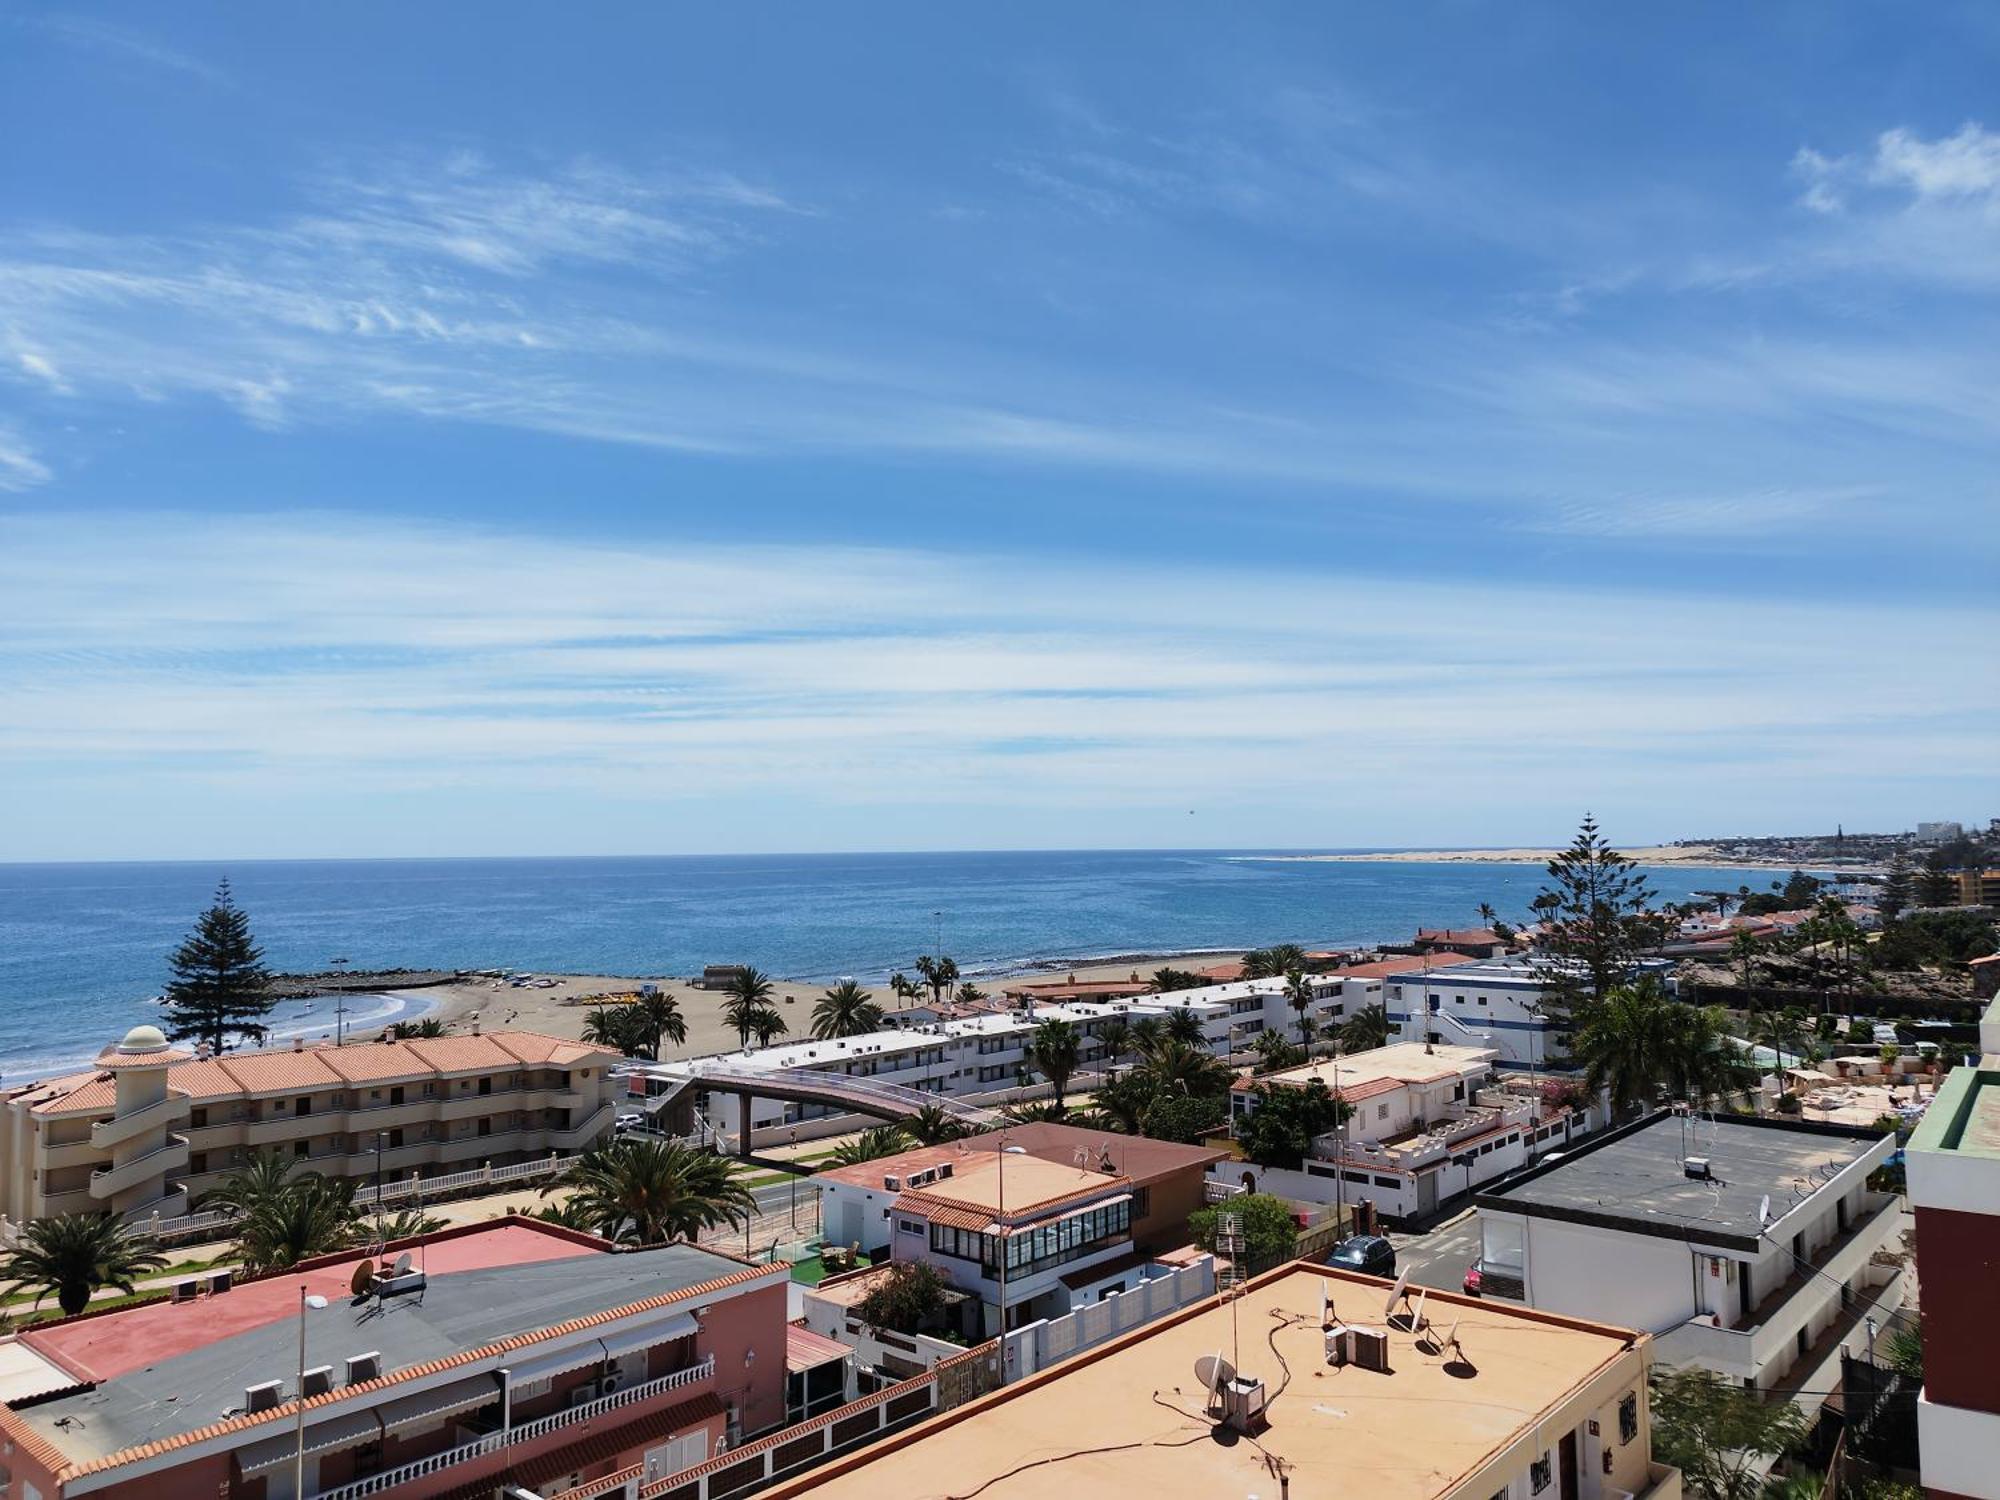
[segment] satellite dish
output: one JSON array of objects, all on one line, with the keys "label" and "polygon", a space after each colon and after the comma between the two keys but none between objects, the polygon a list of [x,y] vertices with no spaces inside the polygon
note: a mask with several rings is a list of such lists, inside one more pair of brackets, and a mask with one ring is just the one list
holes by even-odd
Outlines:
[{"label": "satellite dish", "polygon": [[1215,1392],[1235,1378],[1236,1371],[1233,1365],[1219,1353],[1198,1357],[1195,1366],[1195,1376],[1207,1391]]},{"label": "satellite dish", "polygon": [[1405,1268],[1398,1276],[1384,1304],[1384,1318],[1387,1319],[1392,1313],[1398,1302],[1404,1297],[1411,1272],[1409,1268]]},{"label": "satellite dish", "polygon": [[1410,1319],[1410,1325],[1412,1332],[1424,1326],[1424,1310],[1427,1300],[1428,1288],[1419,1290],[1415,1306]]},{"label": "satellite dish", "polygon": [[366,1295],[371,1289],[375,1280],[372,1262],[364,1258],[356,1264],[350,1280],[350,1291],[357,1297]]},{"label": "satellite dish", "polygon": [[410,1271],[413,1258],[412,1252],[406,1251],[399,1254],[390,1271],[390,1276],[399,1277]]}]

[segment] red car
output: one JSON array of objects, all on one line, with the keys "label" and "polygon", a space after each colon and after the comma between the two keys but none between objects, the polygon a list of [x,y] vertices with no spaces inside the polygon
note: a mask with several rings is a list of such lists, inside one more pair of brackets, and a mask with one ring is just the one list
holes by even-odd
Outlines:
[{"label": "red car", "polygon": [[1482,1260],[1475,1258],[1468,1266],[1463,1279],[1463,1291],[1467,1296],[1481,1296],[1483,1277]]}]

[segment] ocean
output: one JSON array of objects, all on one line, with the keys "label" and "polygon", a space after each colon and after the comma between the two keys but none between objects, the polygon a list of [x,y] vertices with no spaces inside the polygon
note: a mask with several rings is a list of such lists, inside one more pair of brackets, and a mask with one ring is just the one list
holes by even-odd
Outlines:
[{"label": "ocean", "polygon": [[[342,955],[356,968],[490,968],[638,975],[688,975],[711,963],[748,962],[787,979],[881,981],[942,941],[968,976],[1098,957],[1243,948],[1285,941],[1336,947],[1407,938],[1418,925],[1475,926],[1481,901],[1518,923],[1545,879],[1539,866],[1454,863],[1313,863],[1261,857],[1257,851],[1067,852],[0,865],[0,1076],[12,1082],[74,1066],[156,1011],[148,1002],[165,984],[167,958],[226,874],[274,970],[315,973]],[[1662,898],[1680,900],[1701,889],[1767,888],[1773,871],[1672,866],[1647,870]],[[330,1001],[286,1003],[275,1020],[280,1034],[324,1029]],[[409,1009],[409,1001],[374,997],[349,1019],[363,1029]]]}]

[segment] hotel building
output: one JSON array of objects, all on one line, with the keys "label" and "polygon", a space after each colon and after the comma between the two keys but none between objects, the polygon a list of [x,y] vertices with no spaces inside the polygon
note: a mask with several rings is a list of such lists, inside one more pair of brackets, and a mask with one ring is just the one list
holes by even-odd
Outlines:
[{"label": "hotel building", "polygon": [[614,1051],[531,1032],[505,1031],[430,1039],[246,1050],[203,1059],[169,1044],[157,1028],[142,1025],[102,1052],[90,1070],[8,1090],[0,1099],[0,1215],[17,1224],[39,1217],[108,1210],[128,1217],[181,1216],[200,1195],[259,1152],[278,1152],[332,1177],[430,1175],[582,1150],[610,1134],[625,1084],[611,1072],[622,1059]]}]

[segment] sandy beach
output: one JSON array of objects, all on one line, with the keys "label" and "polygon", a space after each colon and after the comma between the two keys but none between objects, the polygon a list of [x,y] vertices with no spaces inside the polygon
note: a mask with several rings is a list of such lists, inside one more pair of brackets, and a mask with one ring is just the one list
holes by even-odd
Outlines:
[{"label": "sandy beach", "polygon": [[[641,982],[654,983],[675,1000],[688,1026],[688,1042],[667,1052],[669,1058],[708,1055],[736,1048],[737,1034],[722,1022],[725,993],[693,987],[682,980],[550,974],[537,977],[557,980],[551,988],[516,987],[495,979],[473,979],[398,993],[424,1008],[418,1014],[439,1018],[454,1032],[469,1031],[475,1020],[483,1030],[520,1029],[573,1038],[579,1037],[594,998],[634,992]],[[1013,979],[1056,981],[1073,974],[1080,979],[1123,978],[1136,972],[1142,979],[1165,965],[1188,968],[1233,961],[1241,955],[1207,953],[1174,957],[1150,957],[1134,962],[1084,964],[1054,972],[1041,970],[975,981],[982,991],[995,995]],[[774,981],[773,1003],[787,1021],[790,1039],[802,1038],[809,1032],[813,1005],[829,988],[821,983]],[[873,998],[887,1009],[893,1004],[886,986],[869,986]]]}]

